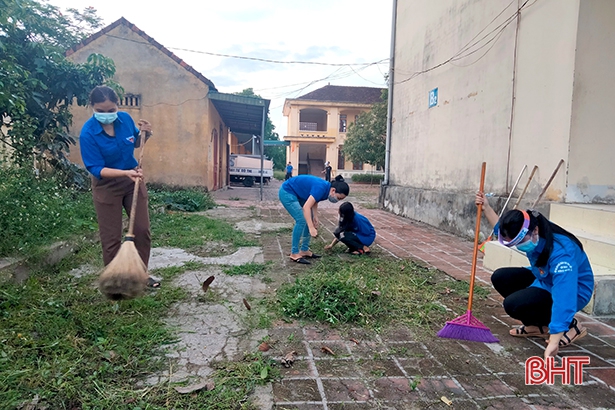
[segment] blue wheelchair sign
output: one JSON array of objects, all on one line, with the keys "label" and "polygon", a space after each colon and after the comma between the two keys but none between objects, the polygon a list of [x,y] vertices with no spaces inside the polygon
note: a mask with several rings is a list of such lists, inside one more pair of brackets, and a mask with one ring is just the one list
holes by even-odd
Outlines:
[{"label": "blue wheelchair sign", "polygon": [[438,88],[435,88],[429,92],[429,108],[431,108],[437,105],[438,103]]}]

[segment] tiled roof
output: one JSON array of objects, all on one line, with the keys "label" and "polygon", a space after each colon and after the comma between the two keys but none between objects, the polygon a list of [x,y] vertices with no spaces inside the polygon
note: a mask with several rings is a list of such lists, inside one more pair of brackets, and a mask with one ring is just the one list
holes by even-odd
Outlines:
[{"label": "tiled roof", "polygon": [[341,102],[367,104],[372,104],[381,101],[382,88],[368,87],[338,86],[328,85],[296,98],[298,100],[308,100],[334,102]]},{"label": "tiled roof", "polygon": [[168,56],[207,85],[211,89],[217,91],[217,90],[213,82],[208,79],[169,50],[155,40],[123,17],[113,23],[83,40],[78,44],[74,46],[65,53],[67,57],[86,46],[95,40],[107,34],[117,27],[123,25],[129,28],[143,38],[150,44]]}]

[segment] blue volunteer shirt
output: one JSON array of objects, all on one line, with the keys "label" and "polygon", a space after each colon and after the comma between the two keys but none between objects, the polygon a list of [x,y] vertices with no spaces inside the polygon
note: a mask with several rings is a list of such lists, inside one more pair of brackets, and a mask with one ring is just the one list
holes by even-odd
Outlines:
[{"label": "blue volunteer shirt", "polygon": [[290,179],[289,179],[282,184],[282,187],[288,192],[296,195],[298,199],[305,201],[312,195],[318,203],[319,202],[328,199],[329,194],[331,187],[330,183],[320,178],[310,175],[299,175]]},{"label": "blue volunteer shirt", "polygon": [[530,268],[536,279],[531,286],[543,289],[551,293],[553,301],[551,322],[549,328],[551,334],[568,331],[571,322],[575,314],[587,305],[593,293],[594,285],[594,278],[592,269],[586,254],[575,242],[565,235],[554,234],[553,248],[546,266],[538,268],[536,264],[538,258],[544,247],[544,240],[541,241],[533,252],[526,254],[531,264]]},{"label": "blue volunteer shirt", "polygon": [[287,165],[286,168],[286,173],[291,173],[293,169],[292,165]]},{"label": "blue volunteer shirt", "polygon": [[83,162],[87,170],[97,179],[101,179],[100,171],[104,168],[109,168],[125,170],[134,169],[139,164],[134,157],[134,152],[135,144],[138,140],[139,131],[130,115],[124,112],[118,112],[118,116],[114,123],[115,137],[111,137],[104,133],[101,123],[93,117],[88,120],[84,125],[81,131],[80,138],[80,148]]},{"label": "blue volunteer shirt", "polygon": [[369,220],[364,216],[356,212],[355,213],[352,228],[358,238],[364,245],[369,246],[373,243],[376,237],[376,232],[373,226]]}]

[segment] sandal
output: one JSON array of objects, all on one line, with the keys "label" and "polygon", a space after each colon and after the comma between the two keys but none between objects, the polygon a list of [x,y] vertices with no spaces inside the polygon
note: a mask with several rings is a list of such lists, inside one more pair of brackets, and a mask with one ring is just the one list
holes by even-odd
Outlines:
[{"label": "sandal", "polygon": [[[573,317],[573,320],[568,331],[563,334],[559,342],[559,347],[562,348],[570,346],[573,343],[579,340],[584,337],[588,334],[587,329],[583,327],[579,328],[577,319]],[[569,335],[570,332],[573,332],[573,336],[571,338]]]},{"label": "sandal", "polygon": [[158,289],[156,288],[160,288],[161,284],[159,280],[157,280],[150,276],[148,279],[147,283],[147,287]]},{"label": "sandal", "polygon": [[303,255],[303,258],[312,259],[317,259],[323,257],[320,255],[316,254],[312,252],[310,255]]},{"label": "sandal", "polygon": [[365,251],[363,249],[359,249],[350,253],[353,255],[358,255],[356,256],[364,255],[365,253]]},{"label": "sandal", "polygon": [[290,260],[296,263],[303,264],[312,264],[308,260],[302,257],[296,259],[290,258]]},{"label": "sandal", "polygon": [[[509,330],[509,334],[514,337],[523,337],[525,338],[530,337],[534,337],[549,338],[550,335],[547,326],[536,326],[539,330],[538,332],[534,331],[535,332],[528,332],[525,325]],[[546,332],[544,329],[542,328],[546,328]]]}]

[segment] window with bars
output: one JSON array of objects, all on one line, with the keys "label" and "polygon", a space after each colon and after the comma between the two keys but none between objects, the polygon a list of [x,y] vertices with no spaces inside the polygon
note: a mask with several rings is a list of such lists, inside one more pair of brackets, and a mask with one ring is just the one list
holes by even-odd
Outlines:
[{"label": "window with bars", "polygon": [[125,94],[120,100],[120,104],[118,104],[122,107],[129,108],[136,108],[140,107],[141,102],[141,98],[139,95],[131,94]]},{"label": "window with bars", "polygon": [[363,163],[361,162],[353,162],[353,170],[363,170]]}]

